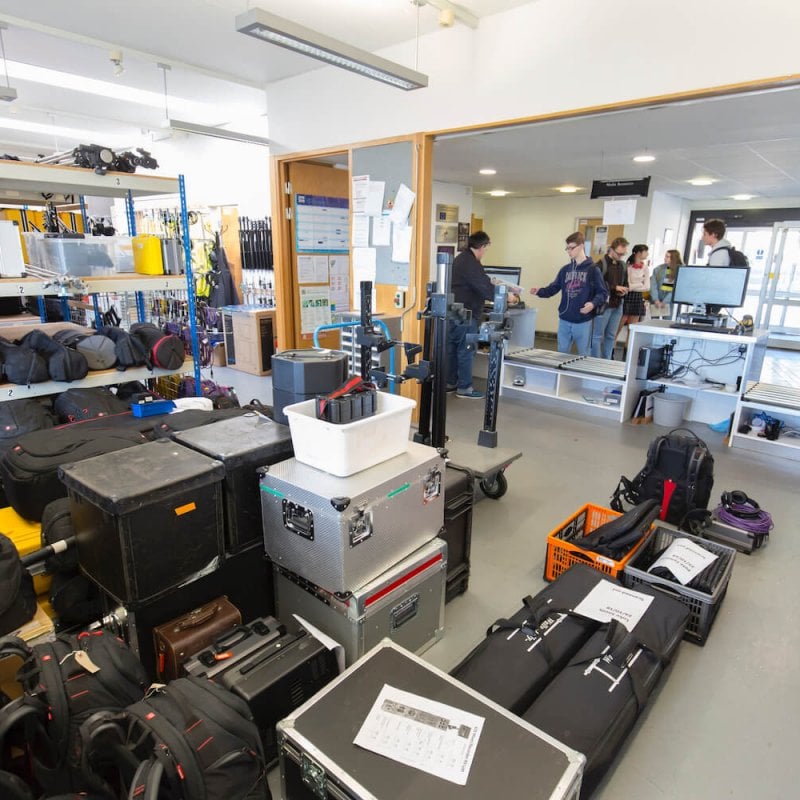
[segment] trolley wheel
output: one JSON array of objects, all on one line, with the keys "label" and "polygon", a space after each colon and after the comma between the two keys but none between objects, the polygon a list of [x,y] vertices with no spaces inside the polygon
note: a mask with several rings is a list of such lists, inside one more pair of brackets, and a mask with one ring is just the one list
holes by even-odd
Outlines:
[{"label": "trolley wheel", "polygon": [[506,493],[508,486],[507,480],[503,471],[499,471],[492,476],[487,477],[481,480],[479,484],[481,489],[486,496],[492,499],[499,499]]}]

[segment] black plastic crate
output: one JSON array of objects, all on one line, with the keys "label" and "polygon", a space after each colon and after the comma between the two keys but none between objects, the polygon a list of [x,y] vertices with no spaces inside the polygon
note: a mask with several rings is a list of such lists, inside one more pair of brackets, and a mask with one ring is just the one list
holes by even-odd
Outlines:
[{"label": "black plastic crate", "polygon": [[448,562],[445,598],[446,603],[466,591],[469,583],[471,538],[474,497],[474,476],[469,470],[448,464],[445,472],[444,493],[444,527],[439,535],[448,545]]},{"label": "black plastic crate", "polygon": [[141,445],[124,454],[118,452],[102,455],[59,468],[59,475],[67,487],[76,537],[78,558],[82,571],[106,593],[130,607],[156,597],[217,567],[223,555],[223,521],[222,480],[225,470],[221,463],[168,440],[162,440]]}]

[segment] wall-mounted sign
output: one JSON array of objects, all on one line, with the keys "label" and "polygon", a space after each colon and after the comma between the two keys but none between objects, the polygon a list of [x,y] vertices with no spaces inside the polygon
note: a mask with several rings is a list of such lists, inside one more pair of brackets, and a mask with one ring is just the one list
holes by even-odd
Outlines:
[{"label": "wall-mounted sign", "polygon": [[649,192],[650,176],[636,180],[595,180],[592,184],[591,199],[626,196],[636,196],[647,197]]},{"label": "wall-mounted sign", "polygon": [[435,221],[441,223],[458,223],[459,209],[458,205],[441,204],[436,204],[436,214]]}]

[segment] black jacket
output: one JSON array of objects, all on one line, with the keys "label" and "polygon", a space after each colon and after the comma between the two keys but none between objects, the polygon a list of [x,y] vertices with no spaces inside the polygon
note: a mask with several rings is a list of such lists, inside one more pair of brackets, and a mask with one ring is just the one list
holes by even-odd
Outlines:
[{"label": "black jacket", "polygon": [[471,310],[473,318],[480,323],[483,315],[484,302],[494,299],[494,287],[477,258],[474,255],[471,249],[467,248],[454,259],[452,270],[451,289],[456,302],[463,303],[465,307]]},{"label": "black jacket", "polygon": [[623,302],[623,297],[616,292],[616,286],[627,286],[627,265],[622,261],[618,261],[611,258],[607,254],[596,263],[596,265],[600,270],[604,279],[609,292],[608,306],[611,308],[616,308]]}]

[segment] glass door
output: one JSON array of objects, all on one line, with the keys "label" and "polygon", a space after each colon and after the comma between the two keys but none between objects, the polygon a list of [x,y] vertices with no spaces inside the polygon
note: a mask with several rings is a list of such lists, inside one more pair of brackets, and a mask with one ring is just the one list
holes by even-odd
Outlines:
[{"label": "glass door", "polygon": [[[765,273],[760,288],[758,309],[756,317],[757,326],[769,328],[770,332],[786,334],[800,335],[800,221],[785,221],[774,224],[766,262],[770,271]],[[751,286],[754,281],[751,270]]]}]

